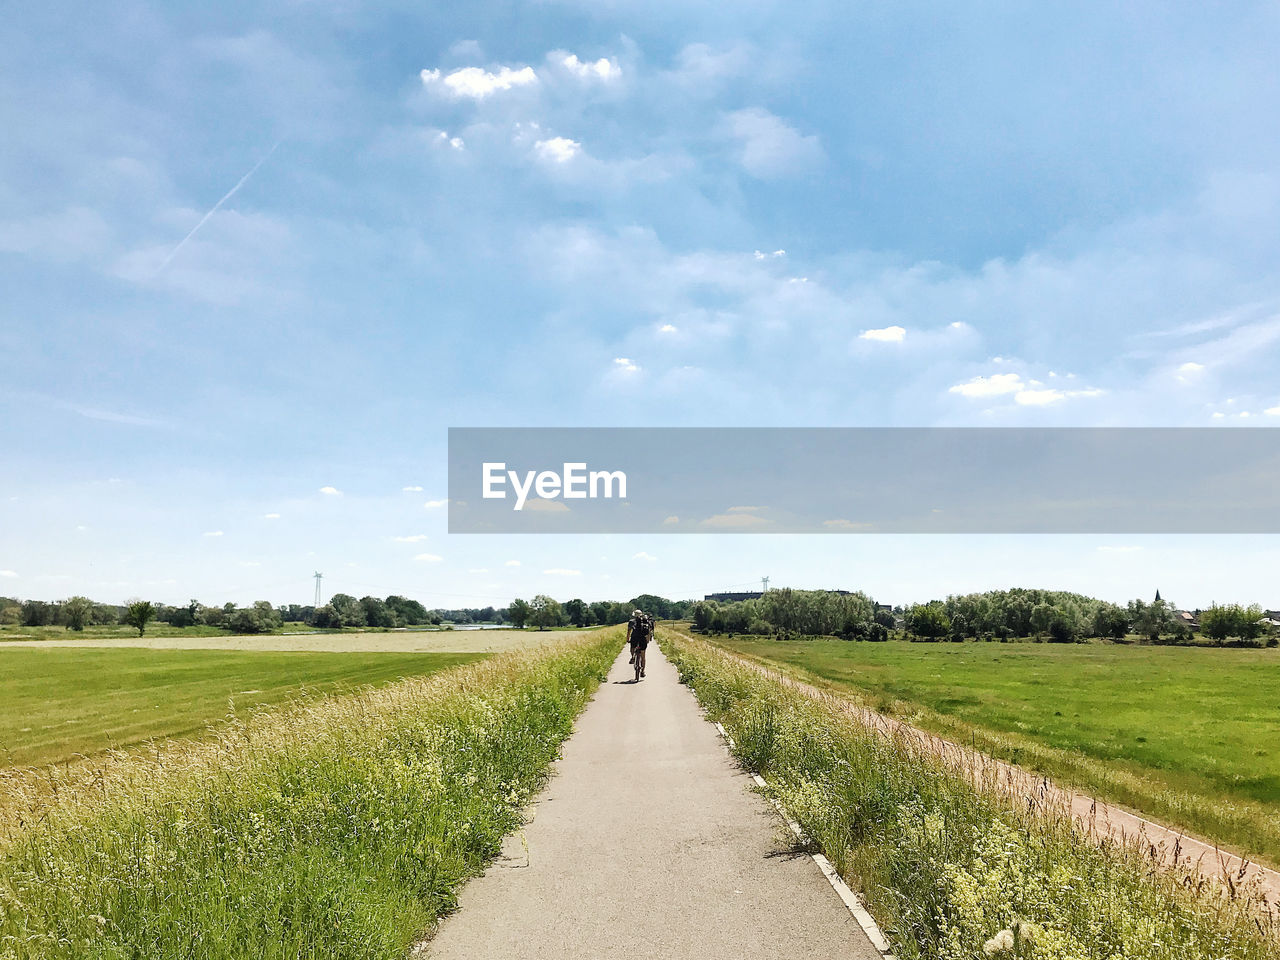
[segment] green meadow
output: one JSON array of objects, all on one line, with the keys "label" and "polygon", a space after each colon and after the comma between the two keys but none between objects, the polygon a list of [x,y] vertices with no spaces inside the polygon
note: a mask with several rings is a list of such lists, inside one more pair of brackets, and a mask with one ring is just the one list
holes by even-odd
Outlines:
[{"label": "green meadow", "polygon": [[419,677],[481,658],[476,653],[278,652],[72,647],[15,647],[0,648],[0,765],[40,764],[132,745],[149,739],[195,735],[234,709],[239,712],[333,692],[383,684],[404,677]]},{"label": "green meadow", "polygon": [[721,647],[766,662],[931,731],[1050,775],[1055,779],[1215,841],[1273,865],[1280,865],[1280,654],[1275,650],[1190,648],[1100,644],[1060,645],[1025,643],[866,643],[832,640],[786,641],[718,638]]}]

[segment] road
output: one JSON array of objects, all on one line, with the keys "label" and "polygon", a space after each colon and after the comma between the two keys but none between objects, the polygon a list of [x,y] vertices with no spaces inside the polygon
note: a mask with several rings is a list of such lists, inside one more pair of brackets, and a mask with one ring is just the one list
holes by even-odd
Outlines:
[{"label": "road", "polygon": [[462,891],[459,910],[442,923],[425,953],[436,960],[492,958],[578,960],[639,960],[643,958],[738,960],[804,956],[807,960],[871,960],[881,957],[810,857],[791,852],[783,840],[785,826],[766,800],[751,792],[751,780],[729,760],[717,734],[655,644],[650,646],[647,678],[634,685],[624,651],[566,743],[555,773],[522,834],[509,838],[501,858]]}]

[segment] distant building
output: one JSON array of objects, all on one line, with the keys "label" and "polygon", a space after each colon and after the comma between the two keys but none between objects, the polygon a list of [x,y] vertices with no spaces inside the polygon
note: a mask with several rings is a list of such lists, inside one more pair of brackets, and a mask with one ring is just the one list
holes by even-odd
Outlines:
[{"label": "distant building", "polygon": [[1198,618],[1194,613],[1184,610],[1177,610],[1174,615],[1176,620],[1181,622],[1192,630],[1198,630],[1201,626]]}]

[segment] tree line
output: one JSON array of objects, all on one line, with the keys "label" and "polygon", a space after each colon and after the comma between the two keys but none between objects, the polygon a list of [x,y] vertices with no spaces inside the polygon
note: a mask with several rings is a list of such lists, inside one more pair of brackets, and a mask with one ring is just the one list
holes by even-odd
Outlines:
[{"label": "tree line", "polygon": [[541,627],[610,625],[625,622],[637,607],[661,620],[686,617],[691,601],[673,601],[647,593],[626,602],[569,600],[563,603],[542,594],[529,601],[518,599],[505,608],[485,607],[428,610],[421,602],[395,594],[384,598],[336,593],[322,606],[292,604],[275,606],[263,599],[243,608],[232,603],[208,606],[195,599],[177,606],[133,600],[122,605],[98,603],[80,596],[54,602],[0,597],[0,624],[36,627],[61,626],[77,632],[93,626],[131,625],[142,634],[153,621],[180,628],[205,627],[246,634],[269,633],[281,629],[285,623],[299,623],[320,629],[366,628],[386,629],[447,624],[491,623]]},{"label": "tree line", "polygon": [[762,635],[838,636],[846,639],[887,640],[895,622],[894,616],[862,592],[842,593],[830,591],[778,588],[751,599],[725,602],[706,600],[692,604],[691,615],[695,629],[703,632]]}]

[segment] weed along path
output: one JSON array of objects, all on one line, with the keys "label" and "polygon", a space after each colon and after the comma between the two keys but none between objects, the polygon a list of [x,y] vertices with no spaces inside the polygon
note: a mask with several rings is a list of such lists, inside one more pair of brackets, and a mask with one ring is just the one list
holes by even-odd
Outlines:
[{"label": "weed along path", "polygon": [[638,684],[625,683],[631,674],[624,651],[566,743],[555,774],[524,831],[508,839],[501,858],[462,890],[457,913],[443,921],[425,953],[436,960],[472,960],[483,957],[575,960],[614,958],[696,958],[702,960],[801,957],[817,960],[872,960],[881,956],[810,856],[792,854],[780,840],[786,828],[766,800],[750,792],[751,780],[730,761],[718,735],[655,644],[649,647],[647,678]]}]

